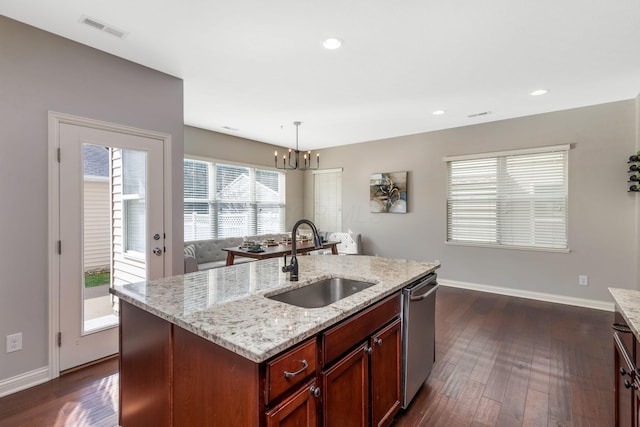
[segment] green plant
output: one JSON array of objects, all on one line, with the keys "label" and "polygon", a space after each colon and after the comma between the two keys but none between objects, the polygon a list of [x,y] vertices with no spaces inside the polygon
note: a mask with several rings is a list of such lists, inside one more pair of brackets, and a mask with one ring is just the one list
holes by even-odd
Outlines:
[{"label": "green plant", "polygon": [[110,272],[100,272],[96,273],[89,273],[85,274],[84,279],[85,288],[111,284],[110,283]]}]

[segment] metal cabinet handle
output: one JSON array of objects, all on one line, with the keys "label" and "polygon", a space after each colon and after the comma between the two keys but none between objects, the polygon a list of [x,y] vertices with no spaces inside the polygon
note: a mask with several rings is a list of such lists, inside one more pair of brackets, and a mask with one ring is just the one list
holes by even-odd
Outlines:
[{"label": "metal cabinet handle", "polygon": [[613,323],[612,325],[612,329],[619,332],[624,333],[630,333],[632,332],[630,328],[626,325],[618,323]]},{"label": "metal cabinet handle", "polygon": [[308,366],[308,364],[306,360],[302,360],[301,362],[302,364],[302,368],[299,370],[295,372],[292,372],[284,371],[284,376],[285,378],[289,378],[294,377],[300,374],[306,370]]},{"label": "metal cabinet handle", "polygon": [[380,338],[374,338],[374,343],[377,345],[381,345],[383,342],[384,341]]},{"label": "metal cabinet handle", "polygon": [[628,380],[625,380],[624,383],[625,388],[630,389],[637,389],[637,386],[635,384]]},{"label": "metal cabinet handle", "polygon": [[316,397],[316,398],[320,396],[321,392],[320,388],[319,387],[311,386],[309,391],[312,396]]},{"label": "metal cabinet handle", "polygon": [[626,371],[622,366],[619,370],[621,376],[623,376],[627,375],[631,376],[631,373],[633,372],[627,371]]},{"label": "metal cabinet handle", "polygon": [[373,350],[372,347],[365,347],[364,350],[365,353],[369,355],[371,355]]}]

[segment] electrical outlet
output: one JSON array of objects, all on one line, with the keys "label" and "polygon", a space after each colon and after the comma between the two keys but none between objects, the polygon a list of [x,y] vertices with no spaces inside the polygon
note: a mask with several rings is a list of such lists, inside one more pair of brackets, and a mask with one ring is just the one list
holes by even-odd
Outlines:
[{"label": "electrical outlet", "polygon": [[6,338],[6,352],[8,353],[17,351],[22,350],[22,333],[15,333],[17,334],[8,335]]},{"label": "electrical outlet", "polygon": [[586,275],[579,275],[579,285],[586,286],[588,285],[588,276]]}]

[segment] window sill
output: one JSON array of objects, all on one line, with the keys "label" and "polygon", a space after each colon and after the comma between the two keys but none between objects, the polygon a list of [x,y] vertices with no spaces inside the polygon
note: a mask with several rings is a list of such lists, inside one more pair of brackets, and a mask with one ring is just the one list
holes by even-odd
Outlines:
[{"label": "window sill", "polygon": [[458,246],[462,246],[483,248],[502,249],[510,250],[531,251],[539,252],[562,253],[570,253],[571,251],[569,248],[563,249],[548,248],[536,247],[516,246],[500,245],[493,244],[464,242],[459,242],[445,241],[445,245]]}]

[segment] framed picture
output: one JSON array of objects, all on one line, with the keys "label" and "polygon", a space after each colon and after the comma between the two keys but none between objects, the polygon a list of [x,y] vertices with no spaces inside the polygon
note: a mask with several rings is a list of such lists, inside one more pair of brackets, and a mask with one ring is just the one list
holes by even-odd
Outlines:
[{"label": "framed picture", "polygon": [[370,178],[370,212],[379,213],[407,213],[407,171],[403,172],[377,173],[372,174]]}]

